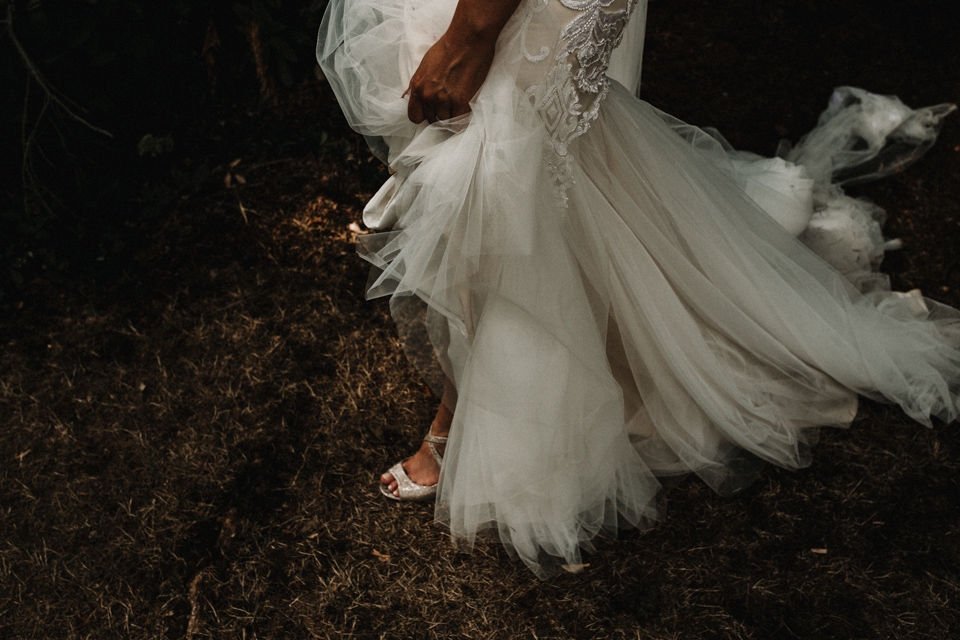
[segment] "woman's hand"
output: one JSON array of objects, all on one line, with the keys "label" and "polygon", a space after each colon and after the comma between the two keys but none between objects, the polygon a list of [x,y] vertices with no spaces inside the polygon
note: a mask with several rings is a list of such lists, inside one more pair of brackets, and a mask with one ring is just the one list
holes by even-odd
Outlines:
[{"label": "woman's hand", "polygon": [[409,96],[408,117],[414,124],[426,121],[431,123],[466,114],[470,111],[469,103],[479,90],[487,76],[495,54],[496,42],[502,29],[519,4],[520,0],[460,0],[448,30],[427,52],[404,93]]},{"label": "woman's hand", "polygon": [[406,92],[409,97],[408,116],[412,122],[419,123],[425,120],[430,123],[448,119],[468,113],[470,109],[469,103],[476,94],[484,81],[489,70],[494,56],[495,43],[479,42],[472,47],[448,36],[449,32],[429,49],[411,80]]}]

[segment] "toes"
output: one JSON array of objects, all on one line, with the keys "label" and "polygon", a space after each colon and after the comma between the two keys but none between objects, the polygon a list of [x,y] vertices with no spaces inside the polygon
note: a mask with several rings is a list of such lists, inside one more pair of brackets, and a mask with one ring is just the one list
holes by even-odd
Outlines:
[{"label": "toes", "polygon": [[395,495],[399,495],[398,482],[390,473],[385,473],[380,476],[380,482],[384,485],[386,485],[386,489]]}]

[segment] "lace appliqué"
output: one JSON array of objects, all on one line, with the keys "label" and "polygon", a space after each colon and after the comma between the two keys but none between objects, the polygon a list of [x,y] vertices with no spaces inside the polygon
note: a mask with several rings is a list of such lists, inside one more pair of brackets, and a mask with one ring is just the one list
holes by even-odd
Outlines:
[{"label": "lace appliqu\u00e9", "polygon": [[554,178],[554,190],[560,202],[565,206],[567,202],[566,189],[572,173],[568,150],[571,143],[586,131],[597,116],[599,107],[609,88],[606,71],[612,51],[620,42],[623,31],[637,0],[558,0],[563,6],[581,13],[568,23],[561,32],[555,58],[557,63],[541,82],[529,89],[527,94],[542,120],[549,136],[548,162]]},{"label": "lace appliqu\u00e9", "polygon": [[520,30],[520,47],[523,58],[528,62],[537,63],[543,61],[549,56],[550,48],[543,44],[538,53],[534,54],[529,52],[526,37],[529,26],[535,16],[545,10],[549,4],[549,0],[532,0],[531,4],[532,6],[530,11],[525,14]]}]

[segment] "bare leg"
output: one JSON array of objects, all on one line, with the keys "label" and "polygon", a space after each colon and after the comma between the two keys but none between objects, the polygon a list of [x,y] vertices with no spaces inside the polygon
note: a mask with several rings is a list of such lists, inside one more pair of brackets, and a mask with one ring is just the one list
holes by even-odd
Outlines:
[{"label": "bare leg", "polygon": [[[416,453],[402,463],[404,470],[412,481],[423,486],[433,486],[439,481],[440,468],[429,450],[425,441]],[[447,437],[450,431],[457,399],[456,389],[449,380],[445,383],[443,396],[441,403],[430,429],[432,435],[440,437]],[[389,491],[399,497],[399,492],[396,480],[388,472],[381,476],[380,481],[387,486]],[[442,456],[445,445],[435,445]]]}]

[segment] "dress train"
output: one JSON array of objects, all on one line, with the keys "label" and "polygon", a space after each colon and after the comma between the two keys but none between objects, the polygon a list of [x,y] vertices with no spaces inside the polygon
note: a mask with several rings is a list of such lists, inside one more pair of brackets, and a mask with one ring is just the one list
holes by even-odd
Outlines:
[{"label": "dress train", "polygon": [[694,472],[717,491],[732,492],[754,477],[759,460],[795,469],[808,463],[819,426],[848,426],[856,412],[858,394],[897,404],[922,424],[956,419],[960,389],[960,312],[934,302],[880,292],[868,296],[775,221],[802,200],[814,205],[813,180],[784,160],[786,184],[805,184],[811,196],[764,198],[757,166],[724,150],[721,141],[664,115],[603,75],[635,0],[527,0],[500,35],[496,60],[467,117],[427,126],[408,122],[403,91],[427,48],[444,32],[456,3],[449,0],[332,0],[322,27],[318,56],[352,126],[365,135],[394,173],[364,212],[366,225],[383,231],[361,237],[360,254],[375,267],[368,296],[387,296],[410,357],[436,389],[450,378],[459,395],[438,488],[436,515],[467,546],[489,529],[541,577],[561,564],[578,565],[593,536],[653,519],[660,478]]}]

